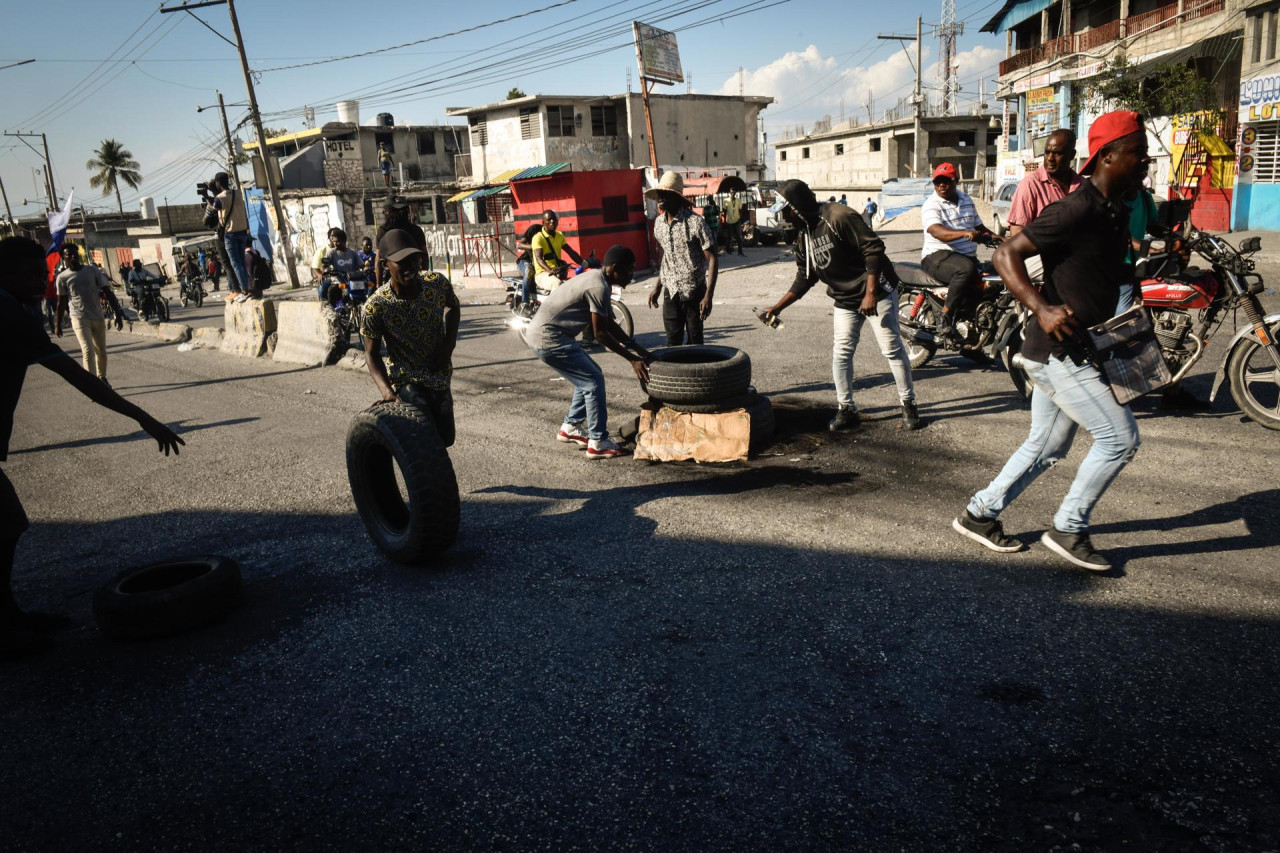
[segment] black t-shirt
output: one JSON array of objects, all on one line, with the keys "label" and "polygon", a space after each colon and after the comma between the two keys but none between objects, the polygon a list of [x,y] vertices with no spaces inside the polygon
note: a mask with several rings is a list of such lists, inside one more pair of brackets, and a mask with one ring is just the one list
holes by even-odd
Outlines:
[{"label": "black t-shirt", "polygon": [[884,243],[865,223],[861,216],[845,205],[825,203],[821,207],[817,225],[798,234],[795,243],[797,270],[790,292],[802,297],[819,279],[828,285],[827,293],[842,309],[857,310],[865,294],[867,273],[878,273],[880,277],[878,296],[887,293],[898,281],[891,263],[885,255]]},{"label": "black t-shirt", "polygon": [[0,461],[6,460],[12,429],[14,412],[18,403],[28,366],[64,355],[61,349],[51,341],[40,318],[27,309],[7,291],[0,289]]},{"label": "black t-shirt", "polygon": [[[1129,209],[1121,203],[1108,201],[1094,186],[1092,180],[1086,180],[1079,190],[1048,206],[1022,231],[1040,252],[1045,272],[1044,298],[1051,304],[1065,304],[1073,311],[1077,323],[1083,328],[1102,323],[1114,316],[1121,284],[1131,279],[1124,264],[1129,245]],[[1028,325],[1023,351],[1024,359],[1044,363],[1050,354],[1063,358],[1066,353],[1060,342],[1050,338],[1033,319]]]},{"label": "black t-shirt", "polygon": [[[521,237],[519,242],[530,244],[535,235],[541,230],[542,226],[540,222],[530,225],[526,230]],[[517,262],[531,260],[530,250],[523,250],[517,257]]]}]

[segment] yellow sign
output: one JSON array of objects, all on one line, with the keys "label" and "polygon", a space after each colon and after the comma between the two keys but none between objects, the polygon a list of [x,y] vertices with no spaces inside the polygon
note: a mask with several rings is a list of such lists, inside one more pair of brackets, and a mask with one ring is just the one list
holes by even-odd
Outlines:
[{"label": "yellow sign", "polygon": [[1054,88],[1050,86],[1041,88],[1033,89],[1027,92],[1027,109],[1041,109],[1053,106],[1054,100]]}]

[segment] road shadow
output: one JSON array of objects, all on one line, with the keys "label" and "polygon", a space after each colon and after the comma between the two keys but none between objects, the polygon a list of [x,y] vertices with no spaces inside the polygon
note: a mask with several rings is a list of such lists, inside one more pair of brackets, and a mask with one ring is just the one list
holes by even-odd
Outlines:
[{"label": "road shadow", "polygon": [[[773,463],[724,468],[600,466],[573,477],[483,487],[463,494],[460,541],[426,568],[392,565],[373,551],[356,515],[190,510],[91,522],[36,523],[18,551],[17,592],[23,602],[61,593],[76,624],[48,657],[5,666],[0,726],[15,734],[0,768],[0,830],[15,849],[172,849],[199,837],[204,848],[490,849],[876,849],[951,850],[1100,849],[1272,849],[1280,831],[1280,787],[1270,745],[1280,739],[1280,625],[1273,619],[1208,613],[1099,597],[1115,582],[1039,564],[1034,556],[933,553],[907,510],[897,541],[833,548],[821,525],[856,525],[866,512],[892,511],[871,477]],[[245,601],[228,618],[198,631],[148,643],[107,643],[90,619],[92,590],[125,567],[167,556],[220,552],[241,561]],[[1274,490],[1249,496],[1250,519],[1276,498]]]},{"label": "road shadow", "polygon": [[1116,548],[1107,551],[1118,561],[1140,557],[1145,558],[1218,553],[1280,546],[1280,518],[1276,513],[1277,502],[1280,498],[1280,489],[1270,489],[1243,495],[1236,500],[1224,502],[1172,517],[1155,517],[1095,525],[1090,529],[1099,534],[1185,531],[1189,529],[1243,523],[1246,532],[1200,538],[1190,541],[1171,541],[1159,544]]},{"label": "road shadow", "polygon": [[169,391],[198,388],[228,383],[255,380],[270,377],[274,377],[305,372],[320,369],[312,365],[288,369],[242,374],[189,382],[156,383],[136,385],[114,385],[115,390],[123,396],[134,397]]},{"label": "road shadow", "polygon": [[[111,436],[100,436],[10,450],[9,455],[15,455],[88,447],[103,445],[127,443],[137,441],[154,441],[145,431],[139,429],[133,432]],[[244,417],[206,423],[190,422],[187,418],[172,422],[167,425],[182,437],[195,432],[219,427],[236,425],[258,421],[258,417]]]}]

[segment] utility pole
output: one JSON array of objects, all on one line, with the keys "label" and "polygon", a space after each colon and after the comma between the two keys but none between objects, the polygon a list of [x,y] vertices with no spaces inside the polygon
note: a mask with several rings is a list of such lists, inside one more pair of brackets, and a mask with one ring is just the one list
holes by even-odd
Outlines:
[{"label": "utility pole", "polygon": [[[5,132],[4,135],[17,138],[45,161],[45,178],[46,188],[49,198],[49,211],[58,210],[57,199],[57,194],[53,179],[52,169],[46,137],[45,133],[23,132]],[[32,145],[26,141],[26,137],[34,137],[38,136],[42,139],[43,147],[43,154]]]},{"label": "utility pole", "polygon": [[252,73],[249,67],[233,0],[202,0],[160,10],[163,14],[225,4],[228,10],[236,47],[239,56],[248,96],[250,115],[257,136],[259,152],[263,159],[268,191],[276,214],[280,239],[290,286],[295,289],[300,287],[290,239],[288,225],[280,199],[275,174],[272,168],[269,151],[253,84]]},{"label": "utility pole", "polygon": [[913,151],[911,165],[912,177],[918,177],[922,174],[921,158],[924,151],[921,143],[922,133],[922,108],[923,102],[921,94],[921,60],[922,18],[918,16],[916,32],[914,39],[908,35],[881,34],[876,37],[883,40],[896,40],[903,43],[903,48],[905,53],[905,42],[915,41],[916,53],[914,65],[916,74],[913,101],[914,110],[913,133]]},{"label": "utility pole", "polygon": [[10,234],[14,233],[15,224],[4,186],[2,178],[0,178],[0,197],[3,197],[7,221],[7,229]]}]

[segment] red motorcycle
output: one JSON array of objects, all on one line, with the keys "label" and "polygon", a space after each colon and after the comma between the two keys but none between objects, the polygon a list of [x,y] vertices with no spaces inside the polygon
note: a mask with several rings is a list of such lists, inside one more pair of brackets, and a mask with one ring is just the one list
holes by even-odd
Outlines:
[{"label": "red motorcycle", "polygon": [[[1246,321],[1226,347],[1209,396],[1212,402],[1226,379],[1235,402],[1248,417],[1264,427],[1280,431],[1280,313],[1264,316],[1258,296],[1265,288],[1249,256],[1260,250],[1260,237],[1248,238],[1236,249],[1218,236],[1192,228],[1185,241],[1187,249],[1210,264],[1208,269],[1184,266],[1180,253],[1167,251],[1141,259],[1136,266],[1144,307],[1149,311],[1163,355],[1177,384],[1201,359],[1227,317],[1243,311]],[[1021,325],[1006,336],[1010,375],[1019,391],[1029,397],[1032,386],[1022,366],[1020,351]]]}]

